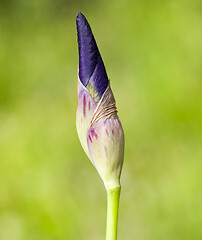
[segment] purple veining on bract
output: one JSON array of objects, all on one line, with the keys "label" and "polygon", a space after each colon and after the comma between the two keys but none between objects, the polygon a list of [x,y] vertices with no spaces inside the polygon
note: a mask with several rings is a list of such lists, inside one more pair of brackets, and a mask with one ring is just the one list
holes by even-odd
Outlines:
[{"label": "purple veining on bract", "polygon": [[94,128],[90,129],[90,134],[93,139],[95,136],[96,140],[98,138],[98,134],[96,132]]},{"label": "purple veining on bract", "polygon": [[84,93],[83,100],[83,114],[85,118],[86,115],[86,97]]},{"label": "purple veining on bract", "polygon": [[92,143],[92,139],[90,135],[88,137],[91,143]]},{"label": "purple veining on bract", "polygon": [[79,12],[76,19],[77,27],[78,44],[79,50],[79,76],[80,80],[85,87],[89,84],[93,87],[99,97],[100,99],[101,97],[105,91],[108,85],[108,79],[104,64],[103,62],[97,46],[96,42],[89,24],[84,15]]},{"label": "purple veining on bract", "polygon": [[107,129],[105,129],[107,136],[109,136],[109,133]]}]

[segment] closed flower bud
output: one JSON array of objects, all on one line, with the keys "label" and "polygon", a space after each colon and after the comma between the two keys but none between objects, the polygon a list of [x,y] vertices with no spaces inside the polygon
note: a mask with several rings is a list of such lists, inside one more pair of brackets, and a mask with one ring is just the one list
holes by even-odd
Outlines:
[{"label": "closed flower bud", "polygon": [[107,189],[115,188],[120,186],[120,176],[122,167],[124,151],[124,135],[120,120],[118,118],[115,100],[112,92],[104,65],[95,40],[90,27],[85,17],[80,12],[77,17],[77,28],[79,52],[78,90],[78,105],[76,117],[76,123],[78,135],[85,152],[99,173]]}]

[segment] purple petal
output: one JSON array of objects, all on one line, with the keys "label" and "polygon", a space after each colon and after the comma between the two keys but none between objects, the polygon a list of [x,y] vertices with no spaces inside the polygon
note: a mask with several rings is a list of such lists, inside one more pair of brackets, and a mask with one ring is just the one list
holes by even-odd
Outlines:
[{"label": "purple petal", "polygon": [[104,64],[103,62],[97,46],[96,42],[89,24],[88,23],[85,17],[79,12],[76,19],[77,27],[78,44],[79,50],[79,77],[82,83],[86,88],[88,84],[93,87],[94,91],[96,91],[97,95],[98,95],[100,99],[101,97],[105,91],[108,85],[108,79]]}]

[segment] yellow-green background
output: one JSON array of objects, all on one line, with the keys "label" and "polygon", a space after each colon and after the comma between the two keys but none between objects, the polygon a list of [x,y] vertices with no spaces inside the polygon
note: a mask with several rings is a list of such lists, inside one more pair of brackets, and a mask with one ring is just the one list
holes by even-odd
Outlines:
[{"label": "yellow-green background", "polygon": [[119,113],[125,132],[125,160],[122,175],[122,188],[119,225],[119,240],[202,240],[202,234],[202,18],[202,0],[172,0],[168,1],[134,0],[91,0],[87,1],[67,0],[5,0],[0,2],[0,240],[105,240],[106,195],[104,187],[96,171],[82,150],[77,136],[75,124],[75,114],[77,106],[77,76],[78,56],[75,21],[78,10],[84,13],[90,22],[104,60],[117,103]]}]

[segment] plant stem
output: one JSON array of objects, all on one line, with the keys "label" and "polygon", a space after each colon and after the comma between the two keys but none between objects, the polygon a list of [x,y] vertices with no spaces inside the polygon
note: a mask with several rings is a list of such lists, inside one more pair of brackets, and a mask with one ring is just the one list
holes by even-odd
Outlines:
[{"label": "plant stem", "polygon": [[121,187],[115,187],[117,188],[107,189],[107,217],[106,236],[106,240],[117,240],[117,234],[118,216],[119,205],[120,191]]}]

